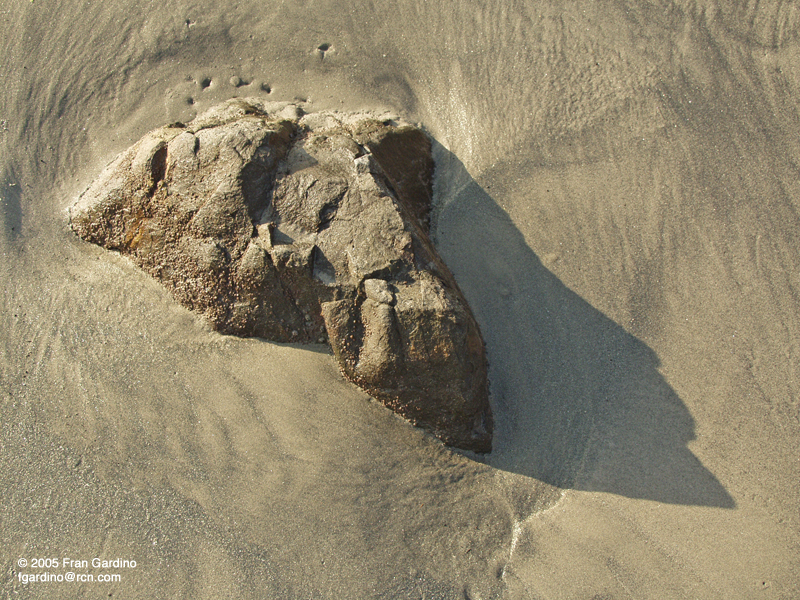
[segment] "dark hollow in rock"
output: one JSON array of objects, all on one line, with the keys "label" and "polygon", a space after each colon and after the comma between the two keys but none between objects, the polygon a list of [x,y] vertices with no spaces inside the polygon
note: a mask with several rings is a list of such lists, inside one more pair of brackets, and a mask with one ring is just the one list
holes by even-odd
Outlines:
[{"label": "dark hollow in rock", "polygon": [[185,124],[175,124],[152,131],[116,158],[70,209],[71,227],[84,239],[123,253],[167,287],[181,304],[205,316],[219,332],[241,336],[256,336],[279,342],[322,342],[328,340],[344,376],[399,414],[453,446],[485,453],[491,450],[492,418],[488,399],[487,364],[480,330],[459,288],[430,241],[428,227],[434,166],[429,139],[420,129],[393,121],[379,121],[364,114],[315,113],[304,116],[298,107],[234,99]]}]

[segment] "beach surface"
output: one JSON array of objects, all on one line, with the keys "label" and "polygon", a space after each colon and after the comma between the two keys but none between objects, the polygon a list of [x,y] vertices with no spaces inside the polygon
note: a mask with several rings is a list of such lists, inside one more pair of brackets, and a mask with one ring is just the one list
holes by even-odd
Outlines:
[{"label": "beach surface", "polygon": [[[697,0],[535,2],[303,1],[178,2],[5,0],[0,11],[0,277],[3,289],[0,323],[0,593],[7,598],[498,599],[794,599],[800,597],[800,10],[795,3]],[[70,231],[67,210],[113,158],[155,127],[189,119],[235,96],[300,103],[306,110],[373,111],[418,123],[433,139],[436,166],[433,236],[479,322],[487,350],[495,431],[492,454],[455,452],[411,426],[341,377],[329,349],[218,335],[130,261],[80,239]],[[83,581],[29,581],[30,574],[70,572]],[[126,567],[92,567],[94,560],[129,560]]]}]

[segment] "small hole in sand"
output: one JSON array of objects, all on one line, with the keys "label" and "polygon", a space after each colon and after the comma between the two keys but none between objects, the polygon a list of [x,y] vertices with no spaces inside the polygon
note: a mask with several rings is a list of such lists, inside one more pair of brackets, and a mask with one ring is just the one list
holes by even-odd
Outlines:
[{"label": "small hole in sand", "polygon": [[211,78],[206,77],[201,80],[200,85],[202,89],[206,89],[211,86],[212,82]]},{"label": "small hole in sand", "polygon": [[260,89],[268,94],[271,93],[272,90],[270,85],[266,83],[262,83],[260,87],[262,88]]},{"label": "small hole in sand", "polygon": [[330,44],[326,43],[324,43],[319,46],[318,45],[318,50],[320,50],[322,52],[327,52],[330,48],[331,47]]},{"label": "small hole in sand", "polygon": [[195,102],[194,98],[190,97],[186,100],[189,105],[193,105]]}]

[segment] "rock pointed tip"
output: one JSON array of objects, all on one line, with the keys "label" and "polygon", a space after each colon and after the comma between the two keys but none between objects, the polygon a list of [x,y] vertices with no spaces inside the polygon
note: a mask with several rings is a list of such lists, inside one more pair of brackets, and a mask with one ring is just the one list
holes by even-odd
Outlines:
[{"label": "rock pointed tip", "polygon": [[472,429],[463,438],[449,445],[462,449],[469,450],[481,454],[486,454],[491,453],[492,449],[493,429],[493,416],[486,396],[485,400],[486,404],[483,412],[476,417]]}]

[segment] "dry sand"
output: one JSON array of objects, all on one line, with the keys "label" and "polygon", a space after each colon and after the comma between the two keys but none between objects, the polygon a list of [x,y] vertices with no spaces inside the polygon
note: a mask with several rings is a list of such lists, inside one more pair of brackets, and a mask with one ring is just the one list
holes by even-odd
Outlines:
[{"label": "dry sand", "polygon": [[[795,2],[741,0],[420,2],[304,1],[178,2],[5,0],[0,9],[0,172],[3,305],[0,314],[0,538],[4,598],[247,598],[418,599],[799,598],[800,582],[800,10]],[[436,233],[438,245],[472,305],[487,341],[496,426],[495,451],[486,457],[457,455],[402,421],[342,379],[328,350],[220,337],[128,261],[79,240],[68,230],[66,209],[109,160],[147,131],[238,95],[307,102],[307,108],[390,110],[425,126],[437,144]],[[77,569],[77,573],[121,573],[119,583],[22,583],[18,558],[135,559],[135,569]]]}]

